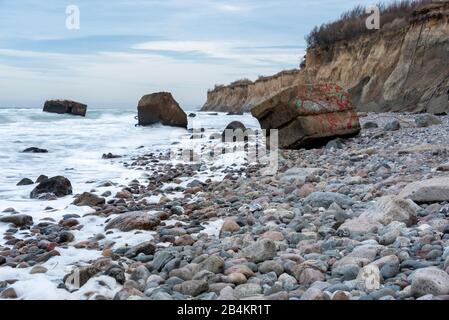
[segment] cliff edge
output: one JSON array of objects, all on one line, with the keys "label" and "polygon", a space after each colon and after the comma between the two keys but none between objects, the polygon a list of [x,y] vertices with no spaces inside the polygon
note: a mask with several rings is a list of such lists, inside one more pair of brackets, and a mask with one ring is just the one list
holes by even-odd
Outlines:
[{"label": "cliff edge", "polygon": [[262,78],[254,82],[248,81],[218,87],[208,92],[207,101],[203,107],[202,111],[250,111],[254,106],[287,87],[300,83],[318,83],[329,82],[338,84],[351,93],[354,104],[358,111],[385,112],[402,112],[400,111],[438,113],[449,112],[449,106],[447,93],[449,88],[449,2],[438,2],[415,10],[408,18],[398,19],[384,26],[380,30],[365,34],[348,41],[339,41],[329,46],[319,46],[308,49],[303,67],[297,70],[284,71],[271,77]]}]

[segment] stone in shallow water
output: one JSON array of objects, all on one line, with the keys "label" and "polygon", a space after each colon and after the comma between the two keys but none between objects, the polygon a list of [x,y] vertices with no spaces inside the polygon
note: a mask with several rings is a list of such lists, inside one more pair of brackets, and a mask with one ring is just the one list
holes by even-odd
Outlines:
[{"label": "stone in shallow water", "polygon": [[33,218],[30,216],[22,214],[14,214],[12,215],[0,217],[0,222],[7,223],[11,223],[18,227],[26,226],[28,225],[32,225],[33,223]]},{"label": "stone in shallow water", "polygon": [[31,179],[27,178],[24,178],[18,182],[17,185],[17,186],[21,186],[30,185],[34,184],[34,183]]},{"label": "stone in shallow water", "polygon": [[53,194],[57,197],[61,197],[72,194],[72,186],[70,181],[66,178],[62,176],[57,176],[45,180],[40,183],[33,190],[30,194],[31,199],[35,199],[44,194],[49,194],[49,193]]},{"label": "stone in shallow water", "polygon": [[189,280],[184,282],[173,287],[173,290],[181,293],[185,295],[194,296],[196,296],[208,290],[208,284],[206,281],[202,280]]},{"label": "stone in shallow water", "polygon": [[105,204],[105,198],[100,197],[94,194],[88,192],[84,192],[84,193],[80,195],[74,200],[73,204],[79,206],[92,206],[90,207],[96,206],[100,206],[104,204]]}]

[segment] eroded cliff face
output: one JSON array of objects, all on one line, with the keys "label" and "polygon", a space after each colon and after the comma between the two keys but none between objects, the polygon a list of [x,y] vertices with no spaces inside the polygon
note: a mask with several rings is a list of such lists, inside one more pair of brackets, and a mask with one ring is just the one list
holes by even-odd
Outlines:
[{"label": "eroded cliff face", "polygon": [[271,77],[263,77],[256,81],[249,84],[236,84],[222,87],[208,92],[207,101],[201,111],[211,111],[240,112],[242,111],[247,112],[257,105],[278,92],[282,89],[296,84],[299,80],[299,70],[291,70],[287,71],[283,71]]},{"label": "eroded cliff face", "polygon": [[259,81],[237,88],[226,87],[210,92],[203,110],[232,111],[248,111],[260,102],[277,93],[283,88],[299,83],[317,83],[330,82],[338,84],[350,92],[355,106],[360,111],[372,111],[376,112],[399,111],[442,113],[449,111],[447,92],[449,88],[449,1],[428,6],[417,11],[406,21],[396,22],[396,26],[386,26],[380,30],[369,35],[360,37],[350,42],[340,42],[328,48],[315,48],[307,51],[305,67],[293,72],[286,77],[279,74],[266,81]]}]

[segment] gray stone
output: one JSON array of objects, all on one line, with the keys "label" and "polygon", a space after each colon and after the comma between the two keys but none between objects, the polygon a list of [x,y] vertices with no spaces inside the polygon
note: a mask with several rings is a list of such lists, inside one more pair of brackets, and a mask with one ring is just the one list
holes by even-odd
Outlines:
[{"label": "gray stone", "polygon": [[277,250],[276,245],[273,240],[265,239],[261,239],[254,243],[243,249],[242,256],[246,258],[250,261],[258,263],[258,262],[262,262],[267,260],[271,260],[275,257]]},{"label": "gray stone", "polygon": [[441,295],[445,295],[449,294],[449,274],[442,270],[438,268],[434,267],[429,267],[416,270],[412,275],[412,282],[411,286],[412,294],[416,297],[420,297],[429,294],[435,295],[436,296]]},{"label": "gray stone", "polygon": [[184,281],[183,283],[175,285],[173,288],[173,290],[181,293],[185,295],[192,296],[194,297],[208,290],[208,284],[206,281],[202,280],[187,280],[189,281]]},{"label": "gray stone", "polygon": [[395,120],[394,121],[387,123],[384,127],[384,131],[397,131],[401,129],[401,125],[400,125],[399,121]]},{"label": "gray stone", "polygon": [[17,186],[21,186],[30,185],[34,184],[34,183],[31,179],[27,178],[24,178],[18,182],[17,185]]},{"label": "gray stone", "polygon": [[408,185],[403,189],[399,195],[401,197],[413,200],[414,201],[420,203],[440,202],[449,201],[449,177],[440,177],[427,180],[414,182]]},{"label": "gray stone", "polygon": [[443,124],[439,117],[429,114],[422,114],[424,115],[420,115],[415,118],[415,122],[418,127],[427,127],[435,125],[439,125]]},{"label": "gray stone", "polygon": [[208,270],[209,271],[216,274],[219,273],[223,273],[224,269],[224,261],[223,259],[219,257],[214,255],[207,258],[201,263],[200,264],[200,269]]},{"label": "gray stone", "polygon": [[332,203],[336,203],[343,208],[349,208],[355,203],[352,199],[342,194],[330,192],[315,192],[306,197],[303,204],[316,208],[322,207],[326,208],[326,209],[330,207]]},{"label": "gray stone", "polygon": [[21,227],[34,224],[33,223],[33,218],[30,216],[22,214],[14,214],[12,215],[0,217],[0,222],[7,223],[11,223],[18,227]]},{"label": "gray stone", "polygon": [[242,284],[238,286],[234,289],[234,296],[238,298],[239,299],[251,297],[256,296],[262,294],[262,288],[259,284],[251,283],[245,283],[247,284]]}]

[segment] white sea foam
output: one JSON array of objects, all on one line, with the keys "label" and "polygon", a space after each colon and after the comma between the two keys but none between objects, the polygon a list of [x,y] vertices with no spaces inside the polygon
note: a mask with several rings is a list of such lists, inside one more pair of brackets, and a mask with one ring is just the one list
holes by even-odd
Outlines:
[{"label": "white sea foam", "polygon": [[[211,115],[207,113],[198,113],[196,118],[189,118],[189,126],[201,126],[206,129],[203,139],[190,139],[190,135],[184,129],[167,127],[156,125],[149,127],[135,127],[135,109],[94,109],[90,108],[86,118],[44,113],[38,109],[0,109],[0,216],[10,214],[1,212],[6,208],[12,207],[21,213],[32,216],[35,224],[45,218],[52,218],[56,223],[66,214],[76,214],[80,216],[79,221],[83,226],[80,230],[73,231],[76,240],[66,248],[56,248],[61,255],[52,258],[42,265],[49,270],[44,274],[30,274],[31,268],[18,269],[7,267],[0,267],[0,281],[14,279],[19,280],[12,285],[21,299],[85,299],[92,298],[91,291],[111,298],[121,288],[114,279],[104,276],[93,278],[79,290],[72,293],[57,287],[70,266],[86,264],[102,256],[100,250],[74,249],[73,244],[89,239],[100,233],[106,236],[99,243],[114,243],[113,247],[131,246],[153,239],[154,232],[147,231],[131,232],[114,231],[105,235],[104,229],[106,218],[88,215],[94,211],[88,207],[79,207],[72,205],[73,197],[69,196],[53,201],[33,200],[28,197],[34,186],[16,186],[17,182],[26,177],[34,180],[41,174],[49,176],[64,175],[72,182],[74,195],[94,189],[98,195],[109,189],[113,194],[134,179],[145,180],[141,171],[127,168],[124,163],[131,163],[131,157],[151,152],[164,152],[169,150],[174,138],[182,143],[176,146],[190,145],[193,141],[196,146],[207,142],[211,132],[221,132],[229,122],[236,120],[243,122],[248,128],[259,128],[257,120],[248,115],[241,116]],[[195,179],[205,182],[208,178],[220,181],[226,174],[219,170],[211,170],[210,166],[221,167],[221,171],[231,164],[242,165],[244,153],[222,156],[204,168],[203,172],[182,179],[181,187]],[[224,221],[220,219],[204,224],[204,233],[217,237]],[[36,147],[48,149],[50,153],[40,154],[32,154],[19,152],[29,147]],[[124,157],[108,160],[102,159],[102,154],[110,152]],[[161,195],[146,197],[147,203],[158,203]],[[102,181],[112,181],[116,186],[104,187],[97,187]],[[183,197],[181,191],[165,195],[169,198]],[[9,227],[6,223],[0,223],[0,233],[3,234]],[[162,189],[179,186],[175,184],[166,184]],[[177,220],[168,220],[166,224],[176,224]],[[159,243],[158,246],[169,246],[169,243]],[[25,232],[15,236],[23,237],[28,233]],[[5,240],[1,239],[0,245],[4,245]]]}]

